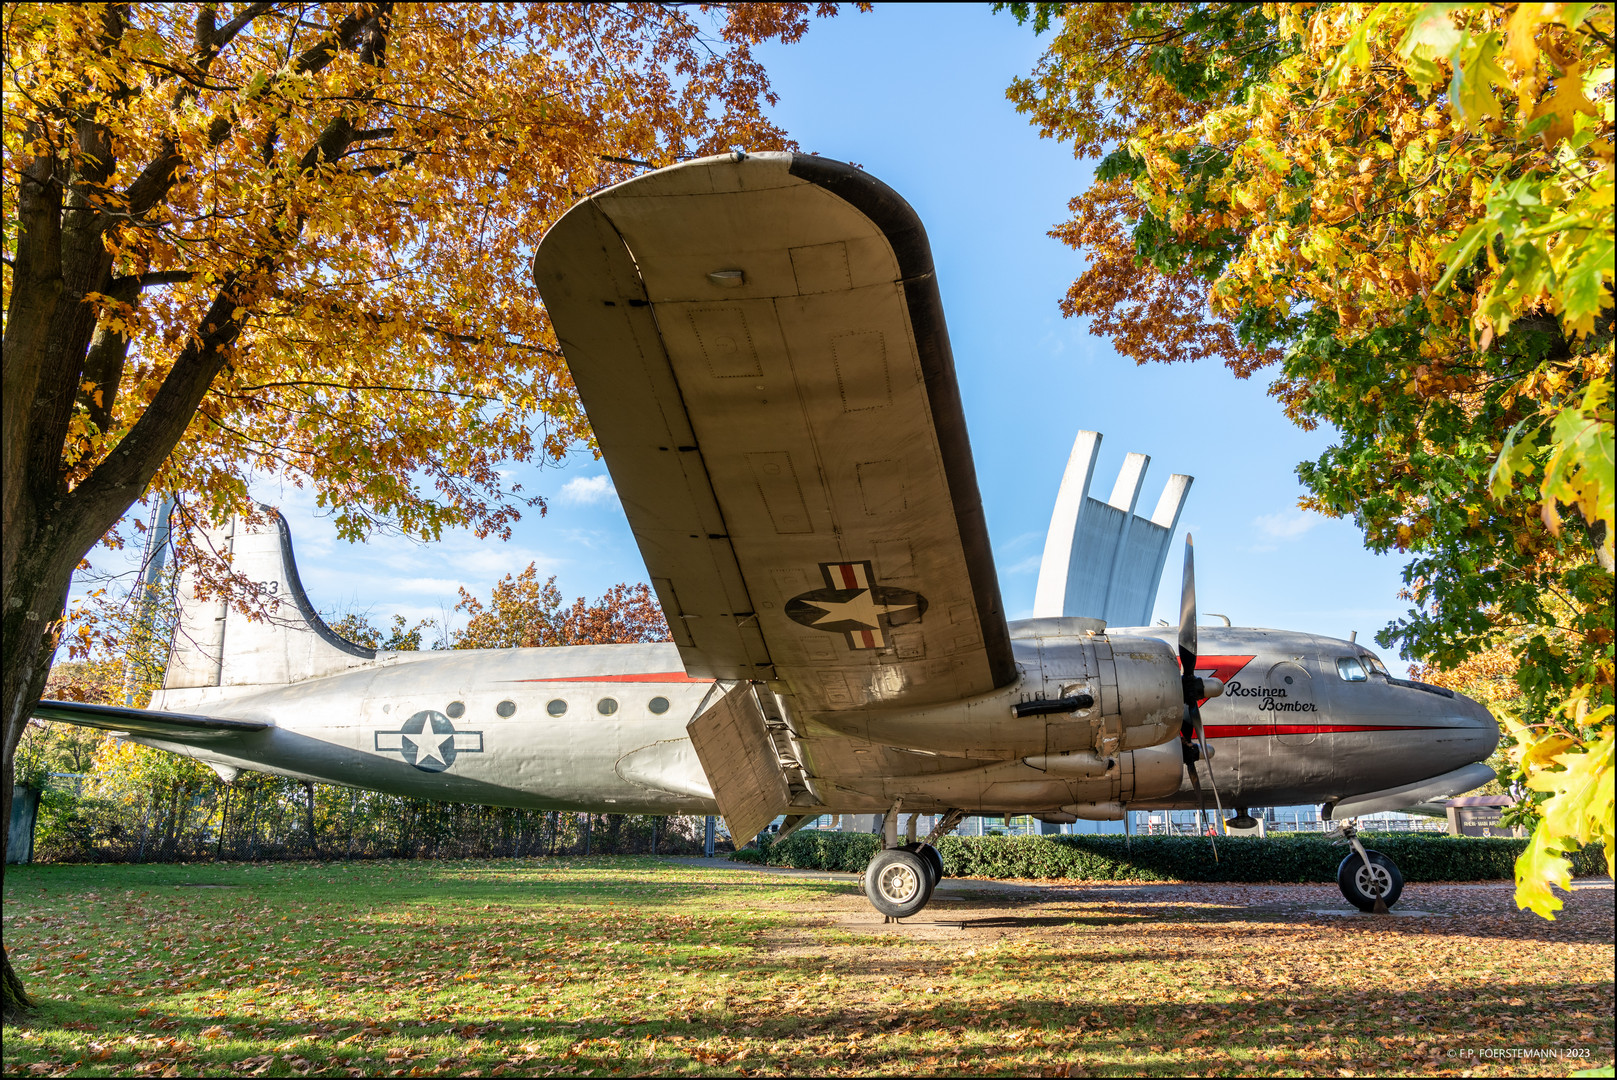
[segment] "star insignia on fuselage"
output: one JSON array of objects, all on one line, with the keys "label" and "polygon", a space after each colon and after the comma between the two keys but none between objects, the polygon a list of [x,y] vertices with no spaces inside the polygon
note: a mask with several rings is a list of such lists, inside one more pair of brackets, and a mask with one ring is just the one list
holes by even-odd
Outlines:
[{"label": "star insignia on fuselage", "polygon": [[911,590],[875,584],[871,562],[820,564],[827,587],[798,595],[787,602],[784,614],[800,624],[815,629],[844,634],[850,649],[877,649],[888,645],[888,631],[893,626],[920,621],[928,605],[925,598]]},{"label": "star insignia on fuselage", "polygon": [[422,771],[443,772],[453,765],[459,753],[483,751],[482,731],[457,731],[448,716],[435,710],[423,710],[413,714],[398,730],[374,732],[374,747],[379,752],[399,752],[407,763]]}]

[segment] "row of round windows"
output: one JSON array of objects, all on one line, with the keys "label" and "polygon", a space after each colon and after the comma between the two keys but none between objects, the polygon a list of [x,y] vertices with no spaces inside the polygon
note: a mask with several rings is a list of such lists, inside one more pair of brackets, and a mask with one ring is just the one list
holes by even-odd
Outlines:
[{"label": "row of round windows", "polygon": [[[613,697],[603,697],[596,702],[596,710],[601,716],[613,716],[619,709],[619,702]],[[670,701],[664,696],[655,696],[647,704],[648,710],[655,715],[662,715],[670,709]],[[546,710],[551,717],[561,717],[568,712],[568,701],[558,698],[547,703]],[[514,715],[517,710],[516,704],[510,700],[505,700],[498,703],[495,710],[500,717],[508,718]],[[457,719],[465,715],[466,709],[464,702],[457,701],[449,704],[445,711],[450,718]]]}]

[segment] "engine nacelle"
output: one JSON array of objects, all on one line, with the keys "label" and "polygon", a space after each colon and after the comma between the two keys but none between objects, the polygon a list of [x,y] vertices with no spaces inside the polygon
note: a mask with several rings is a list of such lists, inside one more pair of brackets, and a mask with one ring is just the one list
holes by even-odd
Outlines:
[{"label": "engine nacelle", "polygon": [[1106,775],[1069,785],[1074,801],[1060,806],[1062,812],[1091,820],[1117,820],[1128,803],[1166,797],[1178,791],[1183,779],[1183,757],[1179,742],[1173,741],[1142,749],[1120,752],[1115,758],[1116,767]]},{"label": "engine nacelle", "polygon": [[[874,708],[815,714],[815,722],[844,734],[888,746],[997,758],[1071,754],[1089,750],[1103,758],[1163,744],[1179,734],[1184,713],[1183,688],[1177,657],[1164,641],[1143,637],[1112,637],[1092,631],[1099,621],[1074,619],[1037,619],[1011,625],[1014,655],[1023,678],[1017,684],[971,699],[914,708]],[[1087,706],[1048,712],[1055,702],[1086,699]]]},{"label": "engine nacelle", "polygon": [[1026,673],[1021,689],[1029,697],[1068,698],[1086,695],[1093,699],[1093,707],[1063,716],[1050,716],[1046,732],[1047,752],[1055,753],[1086,748],[1106,756],[1161,744],[1178,734],[1184,716],[1183,689],[1177,657],[1167,644],[1155,638],[1111,636],[1091,630],[1096,621],[1073,619],[1039,619],[1016,623],[1012,626],[1013,648]]}]

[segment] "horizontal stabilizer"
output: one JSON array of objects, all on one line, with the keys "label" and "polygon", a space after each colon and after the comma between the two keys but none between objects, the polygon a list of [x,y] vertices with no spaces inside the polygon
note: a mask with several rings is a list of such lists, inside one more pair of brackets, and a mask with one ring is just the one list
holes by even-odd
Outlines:
[{"label": "horizontal stabilizer", "polygon": [[36,718],[160,739],[169,739],[182,742],[210,741],[263,730],[272,726],[266,722],[213,717],[191,714],[128,707],[45,700],[34,708],[32,715]]}]

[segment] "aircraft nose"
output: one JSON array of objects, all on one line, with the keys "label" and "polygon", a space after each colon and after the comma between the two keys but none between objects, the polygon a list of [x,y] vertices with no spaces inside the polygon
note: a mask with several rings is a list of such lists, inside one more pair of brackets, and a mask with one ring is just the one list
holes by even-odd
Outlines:
[{"label": "aircraft nose", "polygon": [[1498,745],[1500,734],[1499,725],[1490,711],[1482,704],[1466,695],[1456,692],[1454,700],[1459,707],[1458,712],[1475,730],[1474,737],[1468,740],[1468,746],[1476,755],[1472,760],[1483,760],[1492,754]]}]

